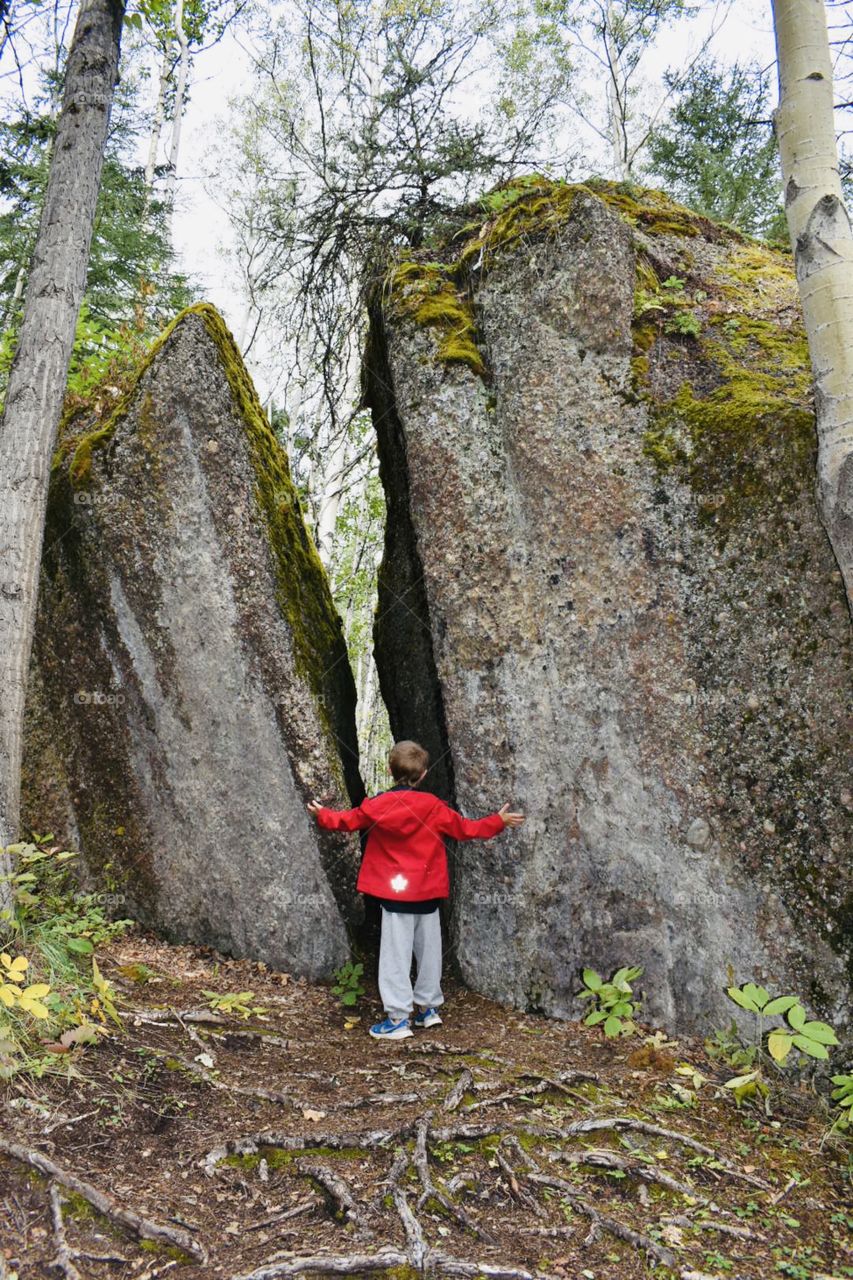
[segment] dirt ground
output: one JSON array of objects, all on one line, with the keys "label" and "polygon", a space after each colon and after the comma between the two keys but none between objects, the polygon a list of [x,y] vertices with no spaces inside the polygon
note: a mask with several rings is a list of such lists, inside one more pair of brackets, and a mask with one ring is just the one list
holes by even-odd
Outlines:
[{"label": "dirt ground", "polygon": [[[173,947],[137,932],[105,947],[100,967],[120,995],[125,1031],[60,1059],[68,1073],[9,1083],[2,1098],[0,1174],[0,1279],[132,1280],[347,1275],[518,1277],[636,1280],[651,1275],[682,1280],[835,1280],[853,1276],[849,1147],[824,1141],[827,1114],[805,1087],[777,1099],[773,1116],[735,1102],[719,1085],[732,1071],[709,1059],[699,1042],[644,1043],[641,1036],[606,1042],[600,1030],[516,1013],[448,983],[444,1024],[395,1043],[375,1043],[366,1033],[380,1009],[371,984],[352,1018],[330,990],[196,947]],[[204,991],[251,992],[261,1015],[212,1013]],[[676,1070],[685,1061],[708,1077],[690,1106],[691,1079]]]}]

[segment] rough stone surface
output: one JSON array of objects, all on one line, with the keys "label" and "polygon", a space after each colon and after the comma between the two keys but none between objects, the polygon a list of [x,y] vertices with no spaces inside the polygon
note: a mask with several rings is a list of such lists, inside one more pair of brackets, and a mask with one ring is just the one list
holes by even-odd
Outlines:
[{"label": "rough stone surface", "polygon": [[[716,366],[695,334],[667,334],[651,309],[651,330],[639,344],[635,303],[640,258],[695,288],[703,333],[722,316],[706,279],[746,248],[727,233],[681,216],[659,234],[582,189],[559,228],[517,240],[466,277],[485,378],[468,357],[442,358],[431,313],[396,304],[393,285],[377,301],[366,377],[394,519],[381,572],[377,659],[394,733],[426,738],[452,764],[437,790],[450,786],[461,810],[475,817],[509,801],[528,812],[527,826],[486,845],[462,845],[454,856],[452,942],[463,979],[490,997],[561,1016],[573,1013],[579,966],[643,965],[647,1012],[671,1027],[707,1029],[732,1013],[722,991],[731,976],[795,990],[818,1011],[844,1021],[851,940],[850,853],[851,675],[850,627],[839,574],[814,508],[813,445],[787,449],[788,421],[770,421],[767,439],[727,437],[705,459],[685,420],[671,415],[664,455],[656,411],[690,392],[718,395],[723,426],[735,375]],[[778,269],[785,324],[797,323],[794,281],[784,265]],[[743,316],[724,332],[743,337]],[[765,287],[753,284],[753,302],[759,308]]]},{"label": "rough stone surface", "polygon": [[341,847],[320,835],[304,809],[313,794],[343,806],[361,798],[353,720],[355,693],[342,635],[320,564],[310,544],[283,454],[268,427],[232,341],[214,310],[201,306],[181,316],[111,422],[65,438],[53,472],[27,736],[25,816],[42,831],[52,819],[57,834],[82,851],[91,884],[126,896],[119,913],[133,913],[174,940],[199,942],[314,977],[326,975],[349,954],[346,923],[355,921],[354,860],[341,860]]}]

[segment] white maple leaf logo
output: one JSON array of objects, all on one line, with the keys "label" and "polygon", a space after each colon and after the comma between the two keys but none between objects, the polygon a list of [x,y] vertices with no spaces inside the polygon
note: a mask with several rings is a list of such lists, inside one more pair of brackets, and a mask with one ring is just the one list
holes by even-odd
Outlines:
[{"label": "white maple leaf logo", "polygon": [[392,889],[397,893],[402,892],[408,886],[408,881],[406,877],[401,874],[397,874],[390,882]]}]

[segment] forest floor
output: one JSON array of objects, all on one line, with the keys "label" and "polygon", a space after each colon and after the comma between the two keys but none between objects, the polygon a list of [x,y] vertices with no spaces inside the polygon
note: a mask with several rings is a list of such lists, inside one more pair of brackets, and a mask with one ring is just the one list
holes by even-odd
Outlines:
[{"label": "forest floor", "polygon": [[[375,1043],[366,1033],[380,1009],[372,986],[351,1017],[331,990],[194,947],[174,947],[136,931],[103,947],[98,962],[119,996],[125,1030],[62,1058],[67,1074],[12,1079],[0,1097],[0,1279],[130,1280],[347,1275],[507,1277],[547,1276],[567,1280],[633,1280],[652,1275],[680,1280],[835,1280],[853,1276],[850,1146],[824,1140],[828,1119],[810,1090],[794,1088],[775,1098],[772,1117],[751,1105],[736,1108],[730,1092],[718,1087],[734,1072],[708,1057],[700,1041],[605,1040],[600,1029],[516,1013],[448,983],[444,1024],[395,1043]],[[203,991],[250,992],[261,1014],[213,1013]],[[708,1078],[691,1101],[691,1079],[676,1069],[686,1062]]]}]

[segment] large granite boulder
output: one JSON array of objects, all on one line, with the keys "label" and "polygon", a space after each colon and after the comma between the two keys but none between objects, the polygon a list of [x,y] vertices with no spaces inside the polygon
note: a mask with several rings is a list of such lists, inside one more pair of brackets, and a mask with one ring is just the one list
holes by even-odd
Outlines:
[{"label": "large granite boulder", "polygon": [[318,832],[305,810],[305,800],[322,793],[333,804],[357,803],[361,796],[354,718],[355,691],[339,621],[319,559],[306,531],[284,453],[273,436],[235,345],[217,313],[204,304],[182,314],[164,334],[131,389],[106,421],[67,426],[54,464],[28,715],[24,818],[44,831],[49,824],[83,853],[90,884],[116,895],[122,913],[130,912],[175,940],[199,942],[314,977],[328,974],[349,952],[346,926],[357,919],[354,852]]},{"label": "large granite boulder", "polygon": [[815,440],[808,358],[790,260],[649,192],[599,183],[579,188],[532,179],[494,193],[443,247],[397,262],[374,304],[365,386],[377,429],[390,518],[376,629],[377,661],[394,734],[423,738],[441,764],[431,783],[473,816],[509,800],[529,813],[526,827],[486,845],[461,845],[455,854],[451,930],[459,971],[468,984],[496,999],[561,1016],[573,1012],[579,966],[643,965],[647,1012],[675,1028],[707,1027],[731,1011],[722,990],[733,977],[790,990],[838,1021],[846,1014],[851,942],[851,630],[841,579],[816,511],[813,484]]}]

